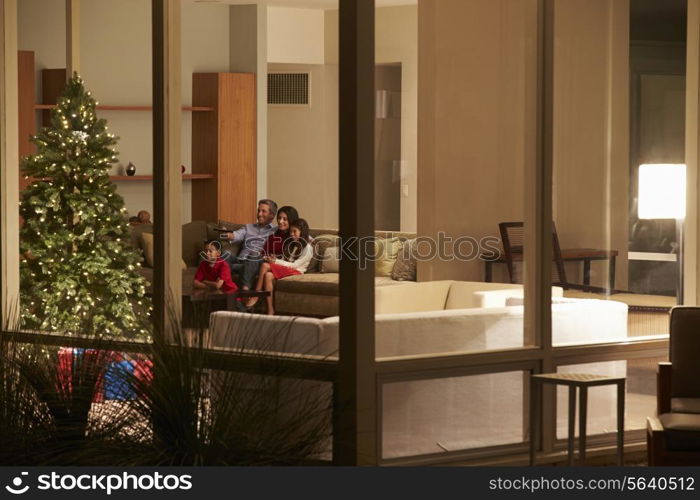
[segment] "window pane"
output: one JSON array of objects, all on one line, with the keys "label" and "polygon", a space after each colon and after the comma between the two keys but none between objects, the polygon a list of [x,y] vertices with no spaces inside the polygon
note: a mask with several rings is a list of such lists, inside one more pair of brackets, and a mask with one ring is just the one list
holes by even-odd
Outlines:
[{"label": "window pane", "polygon": [[[431,1],[423,4],[376,8],[376,60],[378,65],[376,103],[377,174],[375,178],[375,207],[382,212],[390,203],[387,198],[399,197],[402,231],[417,231],[417,240],[401,249],[409,260],[417,261],[417,285],[413,286],[379,286],[376,293],[377,329],[377,357],[447,352],[451,353],[532,345],[536,339],[523,339],[523,258],[525,247],[524,207],[526,167],[536,160],[533,145],[536,115],[532,105],[536,83],[536,46],[530,42],[536,34],[534,2]],[[401,127],[401,157],[399,163],[388,161],[391,124]],[[390,85],[388,73],[401,71],[401,86]],[[513,252],[508,267],[504,244]],[[400,115],[395,100],[399,88],[401,100]]]},{"label": "window pane", "polygon": [[526,424],[523,418],[525,374],[520,371],[509,372],[425,380],[387,383],[382,386],[382,457],[386,458],[435,453],[523,442]]}]

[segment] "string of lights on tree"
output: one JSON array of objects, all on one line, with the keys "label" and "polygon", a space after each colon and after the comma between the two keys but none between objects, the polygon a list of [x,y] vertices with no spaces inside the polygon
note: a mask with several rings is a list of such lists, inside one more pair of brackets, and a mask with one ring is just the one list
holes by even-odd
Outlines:
[{"label": "string of lights on tree", "polygon": [[92,335],[107,339],[150,338],[149,313],[152,305],[146,295],[146,281],[138,271],[142,258],[130,243],[123,198],[116,193],[116,186],[109,181],[109,170],[118,157],[114,148],[118,139],[108,131],[105,120],[97,117],[95,111],[96,102],[76,73],[70,80],[51,115],[51,125],[32,138],[38,152],[23,159],[22,169],[25,176],[34,180],[21,194],[20,211],[23,222],[20,232],[21,261],[20,265],[22,323],[25,328],[51,332]]}]

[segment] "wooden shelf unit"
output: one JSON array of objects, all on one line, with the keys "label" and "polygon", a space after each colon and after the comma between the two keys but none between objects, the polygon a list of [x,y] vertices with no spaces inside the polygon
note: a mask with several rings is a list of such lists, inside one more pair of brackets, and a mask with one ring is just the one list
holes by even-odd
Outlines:
[{"label": "wooden shelf unit", "polygon": [[[149,181],[153,179],[153,175],[136,175],[132,176],[122,175],[117,175],[115,176],[109,176],[110,180],[115,182],[124,181]],[[183,180],[201,180],[210,179],[214,176],[207,174],[183,174],[182,176]],[[28,183],[39,181],[48,181],[48,178],[29,178],[24,180]]]},{"label": "wooden shelf unit", "polygon": [[[123,111],[152,111],[152,106],[135,106],[113,105],[97,105],[95,109],[100,110]],[[213,111],[213,108],[209,107],[203,107],[183,106],[181,110],[185,111],[202,112]],[[34,104],[34,110],[48,110],[53,109],[57,106],[54,104]]]},{"label": "wooden shelf unit", "polygon": [[[114,175],[110,176],[110,180],[115,181],[148,181],[153,180],[153,175],[136,175],[132,176],[122,175]],[[182,176],[183,180],[201,180],[212,179],[214,176],[210,174],[183,174]]]},{"label": "wooden shelf unit", "polygon": [[214,111],[210,113],[195,113],[192,117],[192,174],[209,174],[213,178],[192,184],[192,219],[211,221],[221,220],[235,222],[255,220],[257,188],[257,147],[256,84],[255,75],[251,73],[194,73],[192,88],[192,106],[213,107]]}]

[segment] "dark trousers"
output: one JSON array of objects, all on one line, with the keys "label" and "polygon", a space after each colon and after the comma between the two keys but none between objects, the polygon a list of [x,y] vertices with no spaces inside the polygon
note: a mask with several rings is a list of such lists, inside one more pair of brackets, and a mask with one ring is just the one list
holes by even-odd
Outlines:
[{"label": "dark trousers", "polygon": [[254,258],[248,257],[240,260],[237,256],[229,260],[232,275],[238,275],[238,285],[241,287],[247,287],[249,290],[255,287],[253,282],[258,273],[262,260],[261,258]]}]

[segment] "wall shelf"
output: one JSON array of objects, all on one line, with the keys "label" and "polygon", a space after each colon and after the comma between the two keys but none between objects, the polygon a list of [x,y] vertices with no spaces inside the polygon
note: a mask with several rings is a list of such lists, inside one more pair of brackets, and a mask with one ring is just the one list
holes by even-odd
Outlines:
[{"label": "wall shelf", "polygon": [[[122,175],[117,175],[115,176],[110,176],[110,181],[146,181],[153,180],[153,175],[136,175],[132,176]],[[212,174],[183,174],[182,177],[183,180],[196,180],[213,179],[216,177]]]},{"label": "wall shelf", "polygon": [[[180,175],[191,190],[192,220],[226,220],[233,221],[254,219],[257,195],[257,125],[255,73],[195,73],[192,77],[192,106],[182,106],[182,110],[192,112],[191,143],[192,161],[188,168],[189,173]],[[18,51],[19,89],[18,102],[19,112],[19,151],[21,157],[35,153],[36,147],[29,141],[41,125],[50,126],[51,112],[66,83],[66,69],[41,69],[42,91],[40,96],[35,93],[36,67],[34,53],[30,51]],[[108,179],[118,185],[118,190],[136,189],[135,181],[146,188],[153,180],[153,175],[111,175]],[[97,110],[152,112],[152,105],[96,105]],[[43,181],[21,175],[18,188],[23,191],[29,183]],[[142,102],[149,100],[146,96]]]},{"label": "wall shelf", "polygon": [[[153,180],[153,175],[136,175],[132,176],[122,175],[116,175],[114,176],[109,176],[110,181],[148,181]],[[200,180],[213,179],[216,177],[212,174],[183,174],[182,177],[183,180]],[[28,183],[35,182],[38,180],[44,181],[48,181],[50,179],[46,178],[39,179],[37,178],[29,178],[25,179]]]},{"label": "wall shelf", "polygon": [[[100,110],[123,111],[151,111],[153,106],[133,106],[111,105],[97,105],[95,109]],[[183,106],[182,111],[189,111],[200,112],[213,111],[214,107],[198,106]],[[45,110],[54,109],[57,105],[47,104],[34,104],[34,110]]]}]

